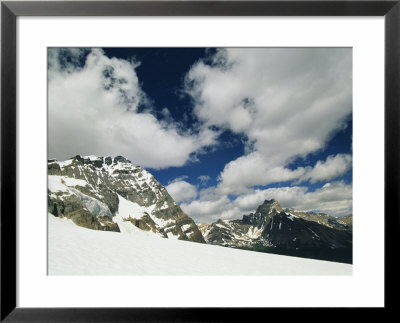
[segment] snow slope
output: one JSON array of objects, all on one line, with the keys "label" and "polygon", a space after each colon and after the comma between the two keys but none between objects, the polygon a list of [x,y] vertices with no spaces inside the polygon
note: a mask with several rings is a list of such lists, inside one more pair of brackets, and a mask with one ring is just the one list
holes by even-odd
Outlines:
[{"label": "snow slope", "polygon": [[160,238],[137,229],[129,235],[115,232],[106,232],[87,229],[75,225],[72,221],[65,218],[57,218],[49,213],[48,220],[49,227],[48,246],[48,271],[50,275],[352,275],[352,265],[338,263],[284,256],[234,249],[213,245],[208,245],[192,242]]}]

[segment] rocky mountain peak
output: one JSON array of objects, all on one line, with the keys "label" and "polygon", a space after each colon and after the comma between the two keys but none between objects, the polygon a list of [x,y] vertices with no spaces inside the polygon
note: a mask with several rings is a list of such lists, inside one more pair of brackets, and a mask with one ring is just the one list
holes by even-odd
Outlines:
[{"label": "rocky mountain peak", "polygon": [[136,228],[146,231],[152,231],[157,234],[164,237],[200,242],[205,242],[194,221],[184,213],[162,185],[147,171],[139,166],[132,165],[131,161],[122,156],[110,157],[85,156],[77,155],[65,161],[48,160],[48,212],[58,216],[71,218],[76,224],[98,230],[110,230],[128,233],[133,232]]},{"label": "rocky mountain peak", "polygon": [[242,222],[248,224],[255,226],[259,228],[263,227],[267,223],[268,223],[273,216],[283,211],[282,207],[280,205],[277,200],[273,199],[269,200],[265,200],[262,204],[258,206],[255,213],[251,213],[248,215],[243,215]]},{"label": "rocky mountain peak", "polygon": [[115,158],[114,156],[113,163],[116,164],[119,162],[123,163],[127,163],[131,164],[131,161],[122,156],[116,156]]},{"label": "rocky mountain peak", "polygon": [[219,220],[207,226],[201,226],[200,230],[208,243],[238,248],[297,256],[304,256],[312,258],[328,260],[350,262],[352,255],[352,240],[351,219],[337,218],[319,213],[297,211],[293,208],[284,210],[276,199],[269,199],[260,204],[255,212],[244,216],[240,219],[223,222]]},{"label": "rocky mountain peak", "polygon": [[269,211],[272,210],[276,210],[277,212],[281,212],[283,210],[281,206],[277,200],[273,198],[269,200],[265,200],[263,204],[260,207],[260,208],[265,209]]}]

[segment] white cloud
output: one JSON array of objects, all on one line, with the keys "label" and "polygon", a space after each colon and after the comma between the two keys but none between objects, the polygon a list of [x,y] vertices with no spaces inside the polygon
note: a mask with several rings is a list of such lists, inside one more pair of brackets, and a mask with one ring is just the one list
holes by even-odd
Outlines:
[{"label": "white cloud", "polygon": [[299,182],[309,179],[311,183],[315,183],[319,181],[330,180],[342,175],[350,169],[352,165],[352,156],[348,154],[338,154],[335,156],[332,155],[327,157],[326,161],[318,161],[313,168],[308,167],[304,174],[299,180]]},{"label": "white cloud", "polygon": [[233,205],[227,196],[213,196],[215,197],[210,199],[206,198],[202,198],[193,201],[189,203],[181,203],[181,209],[196,221],[201,222],[206,222],[210,223],[215,221],[219,219],[231,219],[237,216],[239,210]]},{"label": "white cloud", "polygon": [[177,181],[174,181],[168,185],[167,184],[166,188],[168,192],[175,201],[179,203],[181,202],[185,202],[190,201],[196,198],[198,194],[197,189],[195,186],[185,181],[181,180]]},{"label": "white cloud", "polygon": [[168,184],[172,184],[171,183],[183,181],[189,177],[187,175],[183,175],[181,176],[180,176],[168,182]]},{"label": "white cloud", "polygon": [[[244,192],[246,188],[255,185],[264,185],[272,181],[283,181],[301,176],[304,169],[292,171],[284,168],[290,161],[299,156],[303,156],[322,148],[337,129],[341,129],[345,120],[352,111],[352,56],[350,48],[258,48],[254,49],[242,48],[220,49],[212,58],[212,65],[203,60],[193,66],[186,77],[186,91],[195,101],[195,114],[208,126],[216,126],[245,134],[248,139],[248,154],[228,163],[221,174],[221,188],[226,193]],[[318,180],[317,172],[312,179]]]},{"label": "white cloud", "polygon": [[204,192],[200,192],[200,199],[187,203],[181,205],[182,209],[190,216],[199,222],[213,222],[220,218],[229,219],[241,218],[243,214],[248,214],[254,212],[258,206],[264,202],[264,200],[275,198],[284,208],[288,208],[292,207],[300,211],[317,211],[326,213],[335,216],[340,216],[352,214],[352,185],[337,180],[336,182],[328,183],[321,188],[314,191],[309,191],[308,187],[302,186],[283,187],[252,190],[247,193],[239,195],[236,199],[232,201],[225,195],[219,195],[215,189],[209,188]]},{"label": "white cloud", "polygon": [[100,49],[92,49],[87,56],[84,64],[78,65],[84,58],[88,51],[77,49],[49,49],[48,89],[49,145],[49,157],[64,159],[78,154],[87,155],[124,155],[134,163],[144,167],[163,168],[171,166],[182,166],[204,147],[215,143],[215,133],[205,127],[196,135],[183,133],[173,124],[159,121],[148,111],[138,113],[139,105],[145,105],[149,102],[142,90],[135,69],[140,63],[114,58],[108,59]]},{"label": "white cloud", "polygon": [[297,184],[308,180],[312,183],[334,179],[346,173],[352,167],[352,156],[348,154],[340,154],[328,156],[325,161],[317,161],[313,167],[299,167],[293,170],[281,166],[271,167],[263,157],[260,152],[257,151],[241,157],[227,164],[224,168],[220,175],[220,182],[218,189],[221,194],[239,194],[244,193],[250,190],[253,185],[267,185],[273,183],[295,180]]},{"label": "white cloud", "polygon": [[258,185],[266,185],[271,183],[291,180],[296,179],[303,175],[305,170],[304,168],[300,168],[293,170],[279,166],[270,167],[270,166],[260,152],[256,151],[247,155],[240,157],[226,165],[220,175],[220,183],[218,188],[221,193],[226,194],[238,194],[243,193],[249,190],[251,186]]}]

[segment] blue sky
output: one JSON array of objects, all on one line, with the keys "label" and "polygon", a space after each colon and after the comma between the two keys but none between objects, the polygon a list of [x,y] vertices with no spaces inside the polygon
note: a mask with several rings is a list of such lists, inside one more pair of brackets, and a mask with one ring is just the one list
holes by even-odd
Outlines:
[{"label": "blue sky", "polygon": [[198,222],[211,222],[219,218],[234,219],[252,211],[266,199],[275,198],[284,206],[310,211],[320,211],[337,216],[352,214],[352,51],[347,48],[229,48],[105,48],[101,49],[49,48],[49,156],[62,160],[74,155],[122,155],[151,172],[167,189],[184,210]]}]

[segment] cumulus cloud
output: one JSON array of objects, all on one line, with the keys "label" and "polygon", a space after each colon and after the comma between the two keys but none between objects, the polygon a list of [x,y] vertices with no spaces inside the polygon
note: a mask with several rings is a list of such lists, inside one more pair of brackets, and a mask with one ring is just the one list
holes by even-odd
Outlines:
[{"label": "cumulus cloud", "polygon": [[[291,49],[267,48],[229,48],[218,50],[215,55],[194,65],[186,76],[186,92],[192,97],[197,117],[207,126],[215,126],[243,134],[248,138],[246,150],[248,154],[227,164],[220,177],[222,182],[221,186],[226,194],[242,192],[254,185],[264,185],[273,178],[280,182],[301,176],[302,169],[291,171],[284,168],[290,161],[299,156],[303,156],[322,148],[337,129],[342,129],[344,121],[352,111],[352,59],[351,48],[295,48]],[[241,185],[241,178],[246,182]],[[318,179],[316,172],[313,178]]]},{"label": "cumulus cloud", "polygon": [[181,202],[185,202],[190,201],[196,198],[198,193],[197,188],[193,185],[187,182],[182,180],[177,180],[179,181],[174,181],[167,185],[166,188],[168,192],[175,201],[179,203]]},{"label": "cumulus cloud", "polygon": [[[292,207],[300,211],[314,211],[323,212],[335,216],[342,216],[352,214],[352,184],[347,184],[342,181],[337,181],[326,184],[322,187],[314,191],[309,191],[308,187],[304,186],[292,186],[273,188],[252,190],[247,193],[239,195],[236,199],[232,201],[225,195],[218,195],[214,189],[209,188],[208,193],[203,195],[200,199],[187,203],[181,204],[182,209],[198,222],[205,222],[210,223],[215,221],[220,218],[227,219],[234,219],[241,218],[243,214],[248,214],[255,211],[257,207],[267,199],[276,198],[284,208],[288,208]],[[210,191],[215,193],[210,195]]]},{"label": "cumulus cloud", "polygon": [[317,161],[313,167],[299,167],[293,170],[282,166],[277,166],[271,167],[263,157],[260,152],[256,151],[247,155],[240,157],[226,165],[220,175],[220,183],[218,187],[219,192],[223,194],[240,194],[250,191],[254,185],[267,185],[273,183],[289,181],[294,180],[297,184],[308,180],[312,183],[334,179],[346,173],[352,167],[352,156],[348,154],[329,155],[326,160]]},{"label": "cumulus cloud", "polygon": [[318,161],[313,168],[307,167],[303,176],[299,180],[299,182],[306,180],[310,180],[311,183],[315,183],[319,181],[330,180],[342,175],[350,169],[352,165],[352,156],[348,154],[338,154],[335,156],[332,155],[327,157],[326,161]]},{"label": "cumulus cloud", "polygon": [[196,221],[201,222],[211,222],[215,221],[219,219],[232,219],[238,214],[239,210],[232,204],[230,200],[227,196],[223,196],[216,194],[214,186],[209,188],[205,189],[200,192],[200,198],[191,202],[181,204],[182,210],[190,216]]},{"label": "cumulus cloud", "polygon": [[[172,123],[158,120],[150,112],[149,100],[141,89],[139,80],[135,71],[140,62],[106,57],[101,49],[54,49],[49,49],[48,62],[48,119],[49,157],[64,159],[78,154],[87,155],[123,155],[129,158],[134,163],[145,167],[160,168],[184,165],[188,160],[195,159],[195,153],[200,151],[204,147],[215,143],[215,133],[205,127],[194,133],[183,133],[178,126]],[[139,113],[140,106],[147,107]]]},{"label": "cumulus cloud", "polygon": [[224,194],[238,194],[246,192],[254,185],[265,185],[276,182],[287,181],[299,178],[304,174],[305,169],[301,167],[295,170],[291,170],[280,166],[275,166],[271,167],[269,163],[265,159],[260,152],[256,151],[232,161],[226,165],[220,175],[219,191]]}]

